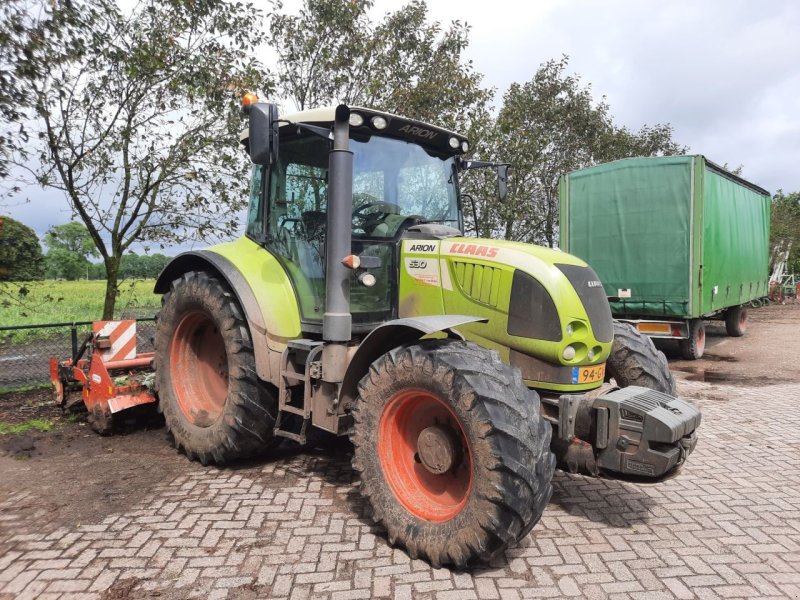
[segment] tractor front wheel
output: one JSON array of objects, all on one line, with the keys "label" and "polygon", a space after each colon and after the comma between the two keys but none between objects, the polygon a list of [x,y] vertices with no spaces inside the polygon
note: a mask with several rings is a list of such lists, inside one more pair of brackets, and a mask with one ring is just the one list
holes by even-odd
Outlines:
[{"label": "tractor front wheel", "polygon": [[155,342],[156,353],[154,363],[159,406],[178,449],[205,465],[212,462],[219,464],[255,455],[272,443],[277,401],[256,374],[254,353],[250,333],[238,301],[220,279],[204,271],[190,271],[172,282],[170,290],[162,297],[162,308],[158,315]]},{"label": "tractor front wheel", "polygon": [[361,474],[361,491],[371,504],[374,520],[386,528],[390,543],[405,547],[412,558],[424,558],[435,566],[446,564],[461,567],[474,562],[485,562],[526,535],[540,518],[552,492],[551,482],[556,457],[549,451],[551,427],[539,414],[539,396],[524,385],[519,371],[504,364],[496,353],[462,341],[433,340],[394,349],[377,360],[359,384],[359,395],[353,410],[354,424],[351,435],[354,446],[353,466]]},{"label": "tractor front wheel", "polygon": [[665,355],[656,348],[651,338],[641,332],[632,324],[618,321],[614,321],[614,339],[611,352],[607,361],[607,368],[606,375],[608,379],[614,378],[618,387],[639,386],[648,388],[677,397],[677,387],[674,377],[670,371]]}]

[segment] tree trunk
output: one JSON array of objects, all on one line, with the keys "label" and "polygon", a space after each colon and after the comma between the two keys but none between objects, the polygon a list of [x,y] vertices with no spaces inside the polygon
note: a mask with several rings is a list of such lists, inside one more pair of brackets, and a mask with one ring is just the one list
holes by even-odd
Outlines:
[{"label": "tree trunk", "polygon": [[505,225],[505,240],[513,240],[514,230],[514,219],[511,217],[507,217]]},{"label": "tree trunk", "polygon": [[114,318],[114,311],[118,288],[119,267],[120,259],[115,256],[110,256],[105,260],[106,278],[106,285],[104,305],[102,319],[105,320],[110,320]]}]

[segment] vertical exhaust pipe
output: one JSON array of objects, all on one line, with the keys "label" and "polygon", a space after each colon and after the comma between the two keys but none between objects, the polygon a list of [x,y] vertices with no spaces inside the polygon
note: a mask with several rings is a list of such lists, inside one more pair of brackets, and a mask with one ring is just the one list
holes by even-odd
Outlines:
[{"label": "vertical exhaust pipe", "polygon": [[336,108],[333,135],[333,147],[329,154],[327,227],[325,244],[326,276],[326,291],[325,312],[323,318],[323,339],[325,343],[322,354],[322,380],[331,383],[338,383],[343,380],[347,365],[347,346],[352,334],[352,317],[350,311],[350,284],[351,270],[342,264],[342,259],[351,254],[352,200],[352,180],[353,154],[349,149],[349,123],[350,109],[345,105],[340,105]]}]

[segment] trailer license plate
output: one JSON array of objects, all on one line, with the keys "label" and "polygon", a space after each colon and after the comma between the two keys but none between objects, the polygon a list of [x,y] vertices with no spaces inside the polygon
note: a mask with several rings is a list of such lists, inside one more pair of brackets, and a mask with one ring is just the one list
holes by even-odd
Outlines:
[{"label": "trailer license plate", "polygon": [[593,366],[573,367],[572,378],[572,384],[578,384],[600,382],[604,381],[605,369],[605,364]]}]

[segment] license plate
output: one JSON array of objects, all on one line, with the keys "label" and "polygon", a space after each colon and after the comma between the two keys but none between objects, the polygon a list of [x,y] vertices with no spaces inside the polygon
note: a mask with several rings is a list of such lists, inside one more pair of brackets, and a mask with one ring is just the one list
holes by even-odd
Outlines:
[{"label": "license plate", "polygon": [[600,382],[604,381],[605,369],[605,364],[599,364],[601,365],[591,366],[573,367],[572,376],[572,384],[578,384]]}]

